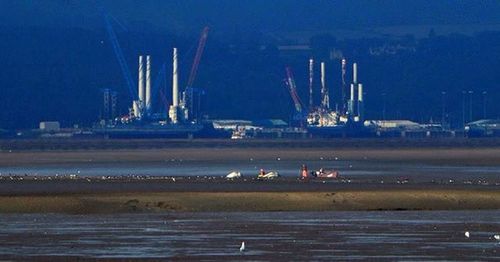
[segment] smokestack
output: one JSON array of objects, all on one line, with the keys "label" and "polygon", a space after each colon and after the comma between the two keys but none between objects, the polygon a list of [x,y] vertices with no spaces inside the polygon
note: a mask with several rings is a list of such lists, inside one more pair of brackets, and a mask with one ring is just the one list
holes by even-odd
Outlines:
[{"label": "smokestack", "polygon": [[146,79],[145,104],[146,109],[148,113],[150,112],[151,108],[151,72],[150,55],[146,56]]},{"label": "smokestack", "polygon": [[314,72],[313,74],[314,66],[314,61],[315,60],[311,59],[309,61],[309,107],[312,112],[313,104],[313,80]]},{"label": "smokestack", "polygon": [[322,100],[322,104],[324,108],[329,108],[329,95],[328,91],[326,87],[326,83],[325,79],[326,75],[325,68],[325,63],[323,62],[321,62],[321,90]]},{"label": "smokestack", "polygon": [[142,103],[144,103],[144,81],[143,56],[139,56],[138,81],[138,98],[140,105],[138,106],[142,108]]},{"label": "smokestack", "polygon": [[133,116],[137,118],[141,117],[140,116],[140,112],[138,103],[140,102],[138,100],[134,100],[133,103]]},{"label": "smokestack", "polygon": [[363,86],[360,82],[358,85],[358,112],[359,120],[362,121],[363,119],[364,112],[363,101]]},{"label": "smokestack", "polygon": [[172,84],[173,88],[172,93],[173,91],[173,106],[176,107],[177,107],[179,103],[178,94],[178,71],[177,73],[178,66],[177,48],[174,48],[173,51],[173,82]]},{"label": "smokestack", "polygon": [[350,86],[350,98],[348,102],[348,115],[350,115],[350,117],[353,117],[354,113],[354,101],[355,103],[354,96],[355,86],[356,85],[352,84]]},{"label": "smokestack", "polygon": [[356,84],[358,83],[357,74],[357,63],[353,63],[353,83]]}]

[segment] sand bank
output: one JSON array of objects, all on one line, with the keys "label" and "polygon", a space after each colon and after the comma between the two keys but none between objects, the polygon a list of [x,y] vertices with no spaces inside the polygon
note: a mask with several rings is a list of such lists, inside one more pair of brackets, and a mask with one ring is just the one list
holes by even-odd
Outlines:
[{"label": "sand bank", "polygon": [[72,194],[33,196],[28,195],[6,196],[0,196],[0,213],[69,213],[82,214],[105,213],[142,212],[185,211],[190,212],[251,211],[323,211],[346,210],[453,210],[476,209],[500,209],[500,191],[496,190],[424,189],[393,189],[391,190],[343,190],[328,192],[166,192],[150,193],[146,192],[134,193],[90,194]]}]

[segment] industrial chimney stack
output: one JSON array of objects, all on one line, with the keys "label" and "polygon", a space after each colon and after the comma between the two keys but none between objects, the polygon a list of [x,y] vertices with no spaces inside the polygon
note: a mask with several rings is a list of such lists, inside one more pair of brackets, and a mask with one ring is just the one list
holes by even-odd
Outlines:
[{"label": "industrial chimney stack", "polygon": [[132,108],[134,117],[139,119],[142,118],[144,107],[144,75],[143,60],[143,56],[141,55],[139,56],[138,67],[138,99],[133,101]]},{"label": "industrial chimney stack", "polygon": [[325,76],[326,78],[325,66],[325,62],[321,62],[321,90],[322,102],[322,106],[327,109],[331,108],[330,107],[329,98],[329,92],[327,88],[326,87],[326,81]]},{"label": "industrial chimney stack", "polygon": [[[357,63],[353,63],[353,81],[350,88],[350,99],[348,103],[348,112],[349,118],[356,122],[364,120],[363,119],[364,108],[363,107],[363,87],[361,83],[358,83],[358,72]],[[357,92],[357,97],[356,95]]]},{"label": "industrial chimney stack", "polygon": [[178,77],[177,70],[178,66],[177,55],[177,48],[173,48],[173,65],[172,86],[172,99],[173,101],[171,106],[170,107],[169,112],[169,116],[172,123],[176,124],[179,122],[178,115],[178,107],[179,103],[178,94]]},{"label": "industrial chimney stack", "polygon": [[146,78],[145,103],[146,114],[151,114],[151,64],[150,57],[148,54],[146,57]]},{"label": "industrial chimney stack", "polygon": [[145,107],[143,106],[144,100],[144,70],[143,55],[139,56],[138,81],[138,98],[140,106],[141,109]]}]

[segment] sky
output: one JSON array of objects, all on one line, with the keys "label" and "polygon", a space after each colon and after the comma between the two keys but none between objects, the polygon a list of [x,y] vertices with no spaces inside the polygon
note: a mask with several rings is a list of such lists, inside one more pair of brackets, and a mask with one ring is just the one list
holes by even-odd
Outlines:
[{"label": "sky", "polygon": [[1,13],[0,25],[15,26],[70,27],[97,28],[103,26],[98,10],[102,6],[122,23],[131,25],[144,23],[152,27],[177,33],[193,30],[197,31],[207,24],[218,30],[214,31],[226,34],[236,30],[253,30],[267,32],[277,32],[351,29],[371,27],[383,27],[433,25],[476,25],[483,26],[500,25],[500,2],[495,0],[474,0],[470,1],[458,0],[381,0],[377,1],[369,0],[346,1],[324,0],[305,1],[301,0],[217,0],[205,1],[193,0],[171,1],[135,0],[88,0],[84,1],[74,0],[48,0],[44,1],[26,0],[0,0]]}]

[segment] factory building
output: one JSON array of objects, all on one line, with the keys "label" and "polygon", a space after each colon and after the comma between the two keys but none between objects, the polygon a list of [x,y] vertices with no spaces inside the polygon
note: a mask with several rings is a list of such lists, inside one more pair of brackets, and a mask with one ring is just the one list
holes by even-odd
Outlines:
[{"label": "factory building", "polygon": [[484,120],[480,120],[468,123],[464,128],[467,136],[470,137],[482,137],[484,136],[489,137],[496,136],[496,137],[500,136],[500,120],[496,119],[482,119]]},{"label": "factory building", "polygon": [[60,127],[60,123],[56,121],[45,121],[39,123],[39,130],[42,132],[59,132],[61,128]]}]

